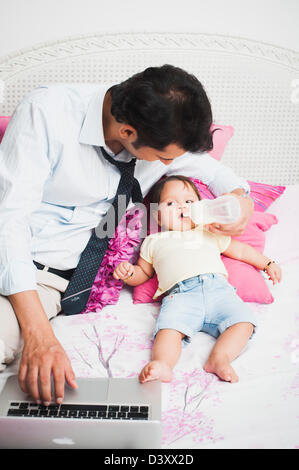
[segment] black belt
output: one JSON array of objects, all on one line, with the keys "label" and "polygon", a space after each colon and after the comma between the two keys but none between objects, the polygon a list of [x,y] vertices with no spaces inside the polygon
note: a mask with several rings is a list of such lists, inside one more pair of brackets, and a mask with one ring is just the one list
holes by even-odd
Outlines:
[{"label": "black belt", "polygon": [[[57,275],[67,280],[70,280],[73,273],[74,273],[75,269],[76,268],[74,268],[67,270],[61,270],[49,267],[46,271]],[[45,266],[35,261],[32,261],[39,270],[43,270]]]}]

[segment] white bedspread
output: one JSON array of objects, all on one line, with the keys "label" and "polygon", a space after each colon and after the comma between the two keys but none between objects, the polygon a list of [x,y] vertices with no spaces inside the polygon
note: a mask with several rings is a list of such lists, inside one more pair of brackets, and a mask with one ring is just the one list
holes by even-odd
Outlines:
[{"label": "white bedspread", "polygon": [[[240,380],[237,384],[224,383],[212,374],[204,372],[202,368],[215,341],[212,337],[204,333],[198,333],[189,346],[184,348],[180,359],[174,371],[175,375],[172,383],[163,385],[163,448],[299,448],[299,231],[299,185],[288,186],[283,196],[273,203],[269,211],[278,217],[279,223],[266,232],[265,254],[281,264],[283,275],[281,283],[274,286],[268,281],[275,302],[269,305],[249,304],[257,314],[259,325],[254,339],[233,363]],[[121,293],[119,304],[105,308],[99,313],[69,317],[59,316],[51,322],[57,336],[68,353],[77,376],[93,377],[98,376],[135,377],[150,357],[152,344],[152,332],[159,309],[155,304],[133,304],[130,287],[125,287]],[[16,362],[0,375],[0,388],[9,374],[17,372],[18,366]]]}]

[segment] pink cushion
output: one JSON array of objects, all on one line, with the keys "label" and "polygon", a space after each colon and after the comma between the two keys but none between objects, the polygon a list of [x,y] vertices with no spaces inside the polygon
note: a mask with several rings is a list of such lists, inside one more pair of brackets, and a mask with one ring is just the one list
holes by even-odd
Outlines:
[{"label": "pink cushion", "polygon": [[3,137],[9,121],[10,120],[10,116],[0,116],[0,144],[1,142]]},{"label": "pink cushion", "polygon": [[154,295],[157,290],[158,286],[158,281],[156,273],[152,278],[148,280],[144,283],[140,285],[134,287],[133,292],[133,302],[134,304],[145,303],[150,303],[161,302],[162,298],[162,296],[153,299]]},{"label": "pink cushion", "polygon": [[[282,195],[286,188],[285,186],[275,186],[267,184],[254,182],[247,180],[250,187],[250,196],[254,202],[254,210],[260,212],[264,212],[276,199]],[[206,185],[197,179],[190,178],[197,186],[200,192],[202,198],[214,199],[215,197],[212,192],[208,189],[207,185]]]},{"label": "pink cushion", "polygon": [[[248,264],[222,255],[222,259],[229,275],[228,281],[237,289],[237,293],[245,302],[269,303],[273,302],[273,298],[265,281],[259,270]],[[263,252],[265,241],[265,236],[264,232],[270,228],[273,224],[277,223],[277,219],[274,215],[255,211],[252,216],[243,234],[234,238],[250,245],[257,249],[258,251]],[[153,296],[157,289],[158,283],[156,274],[150,279],[143,284],[135,287],[133,294],[133,303],[148,303],[157,301],[161,301],[161,297],[153,300]]]},{"label": "pink cushion", "polygon": [[[227,270],[229,276],[227,281],[237,289],[237,293],[245,302],[254,302],[267,304],[273,302],[273,298],[265,281],[260,271],[255,267],[244,262],[233,259],[222,255],[222,260]],[[265,231],[269,230],[272,225],[278,222],[276,216],[272,214],[259,212],[255,211],[252,216],[243,234],[233,238],[241,242],[243,242],[253,247],[257,250],[262,253],[265,245]]]},{"label": "pink cushion", "polygon": [[226,126],[213,124],[211,127],[212,132],[214,129],[213,138],[213,148],[212,150],[208,152],[211,156],[217,160],[221,159],[228,141],[230,140],[234,133],[234,128],[231,126]]}]

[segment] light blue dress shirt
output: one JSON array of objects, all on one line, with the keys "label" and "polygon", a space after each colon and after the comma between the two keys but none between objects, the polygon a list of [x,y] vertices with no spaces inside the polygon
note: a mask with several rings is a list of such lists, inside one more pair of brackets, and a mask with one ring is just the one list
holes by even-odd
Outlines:
[{"label": "light blue dress shirt", "polygon": [[[115,195],[120,177],[119,170],[98,155],[93,145],[102,146],[116,159],[129,161],[132,157],[125,149],[116,156],[105,145],[102,123],[102,109],[104,97],[110,86],[85,84],[60,84],[40,87],[29,93],[17,107],[11,119],[0,147],[0,294],[7,295],[36,288],[36,268],[32,260],[57,269],[68,269],[76,267],[82,252],[87,244],[92,232],[106,213]],[[206,154],[192,154],[187,152],[167,166],[159,161],[151,162],[137,160],[135,174],[140,183],[144,196],[152,185],[164,175],[181,174],[200,178],[216,196],[240,187],[249,192],[247,181],[235,175],[233,171]]]}]

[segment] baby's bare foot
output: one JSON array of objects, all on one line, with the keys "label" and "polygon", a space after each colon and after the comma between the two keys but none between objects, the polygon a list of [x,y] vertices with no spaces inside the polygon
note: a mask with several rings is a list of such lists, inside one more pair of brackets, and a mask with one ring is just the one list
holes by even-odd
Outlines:
[{"label": "baby's bare foot", "polygon": [[171,382],[173,375],[171,367],[167,363],[160,361],[155,360],[149,362],[142,370],[139,376],[139,381],[142,383],[149,381],[156,380],[160,380],[163,382]]},{"label": "baby's bare foot", "polygon": [[204,370],[207,372],[216,374],[220,379],[229,382],[233,383],[238,382],[239,378],[234,370],[231,366],[228,360],[224,357],[209,357],[209,358],[205,365],[204,366]]}]

